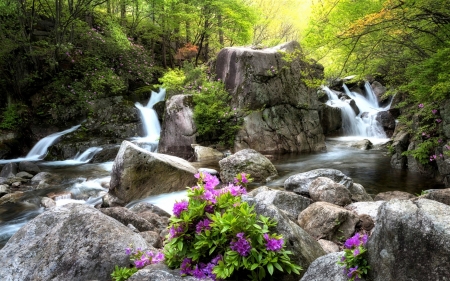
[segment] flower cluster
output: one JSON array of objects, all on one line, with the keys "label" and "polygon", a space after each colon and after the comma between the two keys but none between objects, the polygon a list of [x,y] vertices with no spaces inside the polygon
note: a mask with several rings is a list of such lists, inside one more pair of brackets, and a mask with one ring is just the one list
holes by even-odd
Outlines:
[{"label": "flower cluster", "polygon": [[338,263],[340,265],[345,267],[344,272],[347,276],[349,281],[360,280],[361,277],[367,274],[367,270],[371,268],[367,264],[367,260],[365,259],[364,254],[367,250],[366,250],[365,246],[368,240],[368,235],[364,234],[356,233],[355,235],[345,241],[344,246],[344,255]]},{"label": "flower cluster", "polygon": [[274,269],[299,274],[300,267],[291,263],[289,256],[290,252],[285,249],[284,241],[280,235],[269,233],[269,228],[276,226],[275,222],[263,216],[257,216],[253,208],[248,203],[241,200],[241,195],[246,194],[246,185],[252,181],[248,174],[242,173],[238,174],[234,181],[218,188],[220,182],[217,177],[207,173],[199,173],[194,176],[198,179],[197,185],[188,190],[189,201],[176,202],[174,208],[174,216],[170,217],[169,232],[164,246],[165,261],[170,268],[180,268],[183,275],[190,275],[200,278],[209,278],[216,280],[229,278],[236,271],[249,272],[249,278],[253,280],[265,279],[267,271],[272,276]]},{"label": "flower cluster", "polygon": [[162,262],[165,258],[163,253],[159,252],[154,253],[154,252],[149,251],[145,251],[145,252],[140,248],[133,249],[131,246],[125,249],[125,254],[130,255],[130,259],[134,262],[135,267],[139,269],[145,267],[146,265],[155,264]]}]

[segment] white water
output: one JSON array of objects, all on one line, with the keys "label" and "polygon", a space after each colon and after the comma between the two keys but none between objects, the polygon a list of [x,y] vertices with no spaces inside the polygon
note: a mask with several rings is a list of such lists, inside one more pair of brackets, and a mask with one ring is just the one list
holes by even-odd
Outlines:
[{"label": "white water", "polygon": [[157,114],[153,107],[157,102],[164,100],[165,96],[166,90],[161,87],[158,93],[152,91],[151,96],[146,106],[144,106],[138,102],[135,103],[135,106],[139,109],[143,126],[144,137],[134,138],[134,140],[142,147],[148,150],[152,151],[156,151],[159,140],[161,129]]},{"label": "white water", "polygon": [[90,147],[80,155],[79,151],[76,155],[75,155],[73,159],[71,159],[60,161],[52,161],[41,163],[42,165],[51,166],[58,166],[77,165],[84,164],[89,162],[95,155],[97,153],[103,149],[104,148],[98,147]]},{"label": "white water", "polygon": [[375,138],[386,139],[387,137],[380,123],[376,120],[377,112],[388,110],[391,104],[383,108],[379,107],[377,99],[368,82],[366,82],[365,87],[367,97],[357,93],[351,92],[344,83],[343,88],[346,95],[354,100],[360,112],[357,116],[355,112],[347,101],[339,99],[336,93],[327,87],[323,87],[329,98],[326,104],[333,107],[337,107],[341,108],[343,132],[345,136],[369,138]]},{"label": "white water", "polygon": [[41,160],[46,156],[48,148],[55,143],[60,137],[64,135],[72,132],[79,128],[82,125],[76,125],[69,129],[49,135],[49,136],[45,137],[37,142],[27,155],[27,156],[23,158],[9,159],[4,159],[0,160],[0,164],[4,164],[13,162],[32,161],[37,161]]}]

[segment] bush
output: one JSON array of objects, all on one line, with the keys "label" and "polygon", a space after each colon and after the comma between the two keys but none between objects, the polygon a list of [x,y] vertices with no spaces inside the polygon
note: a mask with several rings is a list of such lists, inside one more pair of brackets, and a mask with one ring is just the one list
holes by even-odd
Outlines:
[{"label": "bush", "polygon": [[23,108],[24,110],[24,105],[20,104],[10,104],[12,105],[6,107],[3,111],[2,116],[2,120],[0,124],[0,129],[6,129],[11,130],[18,129],[18,126],[20,126],[22,122],[21,112]]},{"label": "bush", "polygon": [[349,281],[359,280],[367,275],[367,272],[370,268],[365,257],[365,254],[367,250],[365,247],[368,239],[368,234],[363,235],[357,232],[355,235],[347,240],[344,245],[344,255],[340,261],[338,261],[338,264],[345,267],[344,271],[347,276]]},{"label": "bush", "polygon": [[299,274],[300,267],[291,263],[289,256],[291,253],[285,249],[283,238],[279,235],[269,232],[270,228],[276,226],[275,222],[263,216],[257,216],[253,208],[241,200],[241,195],[247,192],[243,186],[251,181],[246,174],[239,174],[234,184],[229,184],[221,189],[213,189],[220,183],[217,178],[206,173],[197,173],[198,184],[188,190],[189,201],[183,201],[175,203],[173,211],[175,215],[170,218],[169,231],[164,249],[165,261],[170,268],[181,268],[182,275],[192,275],[199,278],[225,279],[229,277],[244,274],[253,280],[260,280],[265,278],[267,274],[272,275],[275,270]]}]

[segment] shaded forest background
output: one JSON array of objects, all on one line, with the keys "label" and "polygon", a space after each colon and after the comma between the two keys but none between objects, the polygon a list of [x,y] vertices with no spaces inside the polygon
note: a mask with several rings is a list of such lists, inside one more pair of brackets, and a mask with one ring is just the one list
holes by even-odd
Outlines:
[{"label": "shaded forest background", "polygon": [[403,107],[420,103],[437,104],[450,95],[450,2],[443,0],[289,0],[283,1],[267,0],[9,0],[2,0],[0,4],[0,98],[1,117],[0,130],[22,130],[35,121],[62,126],[72,124],[90,113],[89,106],[92,100],[119,95],[135,100],[162,84],[159,79],[174,70],[188,66],[192,69],[207,63],[223,47],[244,45],[262,48],[293,40],[299,40],[306,57],[316,60],[325,66],[327,80],[354,74],[361,79],[377,78],[391,89],[387,94],[404,93]]}]

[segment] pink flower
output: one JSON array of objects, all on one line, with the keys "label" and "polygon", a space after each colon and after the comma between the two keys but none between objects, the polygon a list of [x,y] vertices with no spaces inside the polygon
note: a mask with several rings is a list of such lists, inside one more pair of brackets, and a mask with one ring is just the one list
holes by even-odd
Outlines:
[{"label": "pink flower", "polygon": [[418,105],[419,108],[423,108],[424,106],[422,103]]},{"label": "pink flower", "polygon": [[437,112],[436,108],[435,110],[434,108],[432,111],[433,114],[436,114]]}]

